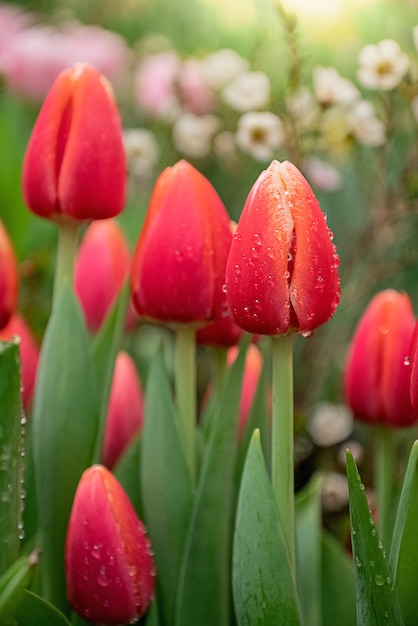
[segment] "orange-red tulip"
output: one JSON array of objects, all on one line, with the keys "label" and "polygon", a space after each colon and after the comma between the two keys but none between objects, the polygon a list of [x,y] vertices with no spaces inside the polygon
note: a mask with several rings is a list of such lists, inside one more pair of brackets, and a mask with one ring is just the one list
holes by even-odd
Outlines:
[{"label": "orange-red tulip", "polygon": [[349,350],[344,377],[344,386],[346,399],[358,419],[371,424],[399,427],[408,426],[418,420],[412,409],[410,397],[410,370],[408,360],[415,323],[415,318],[410,300],[406,293],[400,293],[392,289],[386,289],[373,297],[358,324]]},{"label": "orange-red tulip", "polygon": [[143,423],[144,409],[144,396],[135,363],[128,353],[121,351],[117,355],[110,395],[102,453],[102,463],[109,468],[113,467],[134,436],[140,432]]},{"label": "orange-red tulip", "polygon": [[158,179],[153,192],[143,228],[138,239],[131,272],[131,288],[134,305],[140,315],[166,322],[205,322],[222,316],[222,309],[226,312],[226,299],[223,290],[226,261],[232,237],[227,211],[211,183],[189,163],[183,160],[164,170]]},{"label": "orange-red tulip", "polygon": [[24,318],[19,314],[14,314],[7,325],[0,331],[0,339],[9,341],[15,336],[19,337],[20,341],[19,347],[21,362],[22,396],[23,409],[28,410],[32,399],[34,388],[39,357],[39,347],[34,337],[30,328]]},{"label": "orange-red tulip", "polygon": [[8,234],[3,224],[0,219],[0,328],[3,328],[9,321],[17,306],[19,281],[17,262],[13,246]]},{"label": "orange-red tulip", "polygon": [[23,194],[28,207],[39,216],[54,220],[69,218],[80,221],[113,217],[122,211],[125,201],[126,169],[120,117],[110,83],[94,68],[86,64],[78,63],[60,74],[53,85],[41,109],[28,144],[23,165]]},{"label": "orange-red tulip", "polygon": [[149,541],[145,534],[143,526],[136,514],[126,494],[114,476],[104,466],[96,465],[83,472],[75,495],[66,538],[65,559],[67,594],[69,602],[74,611],[90,622],[112,625],[132,623],[145,613],[154,594],[154,565]]},{"label": "orange-red tulip", "polygon": [[292,163],[274,161],[260,175],[249,193],[234,235],[228,260],[226,274],[227,297],[234,318],[238,325],[251,333],[271,335],[278,335],[293,332],[309,334],[333,315],[339,302],[340,292],[338,272],[339,260],[326,219],[311,188],[301,173]]},{"label": "orange-red tulip", "polygon": [[75,274],[74,278],[75,290],[80,301],[85,316],[87,327],[94,332],[100,327],[111,306],[118,295],[129,272],[130,262],[130,252],[125,235],[115,219],[96,221],[89,226],[79,249],[75,264]]}]

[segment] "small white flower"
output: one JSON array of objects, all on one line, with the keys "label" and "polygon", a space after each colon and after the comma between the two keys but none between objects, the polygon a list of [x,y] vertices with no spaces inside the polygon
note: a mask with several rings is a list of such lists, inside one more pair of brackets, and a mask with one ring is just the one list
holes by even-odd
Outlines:
[{"label": "small white flower", "polygon": [[249,62],[232,49],[221,49],[202,58],[202,66],[206,79],[213,89],[218,90],[222,88],[235,79],[236,76],[249,68]]},{"label": "small white flower", "polygon": [[336,68],[332,67],[323,67],[319,66],[313,69],[313,82],[314,92],[317,99],[321,104],[331,105],[338,104],[347,104],[354,101],[360,97],[360,93],[356,86],[348,79],[340,75]]},{"label": "small white flower", "polygon": [[134,177],[142,178],[146,177],[152,172],[158,161],[159,155],[159,150],[157,140],[154,134],[149,130],[142,128],[136,129],[125,129],[123,135],[124,145],[129,169]]},{"label": "small white flower", "polygon": [[399,45],[396,41],[389,39],[385,39],[375,45],[371,44],[365,46],[360,52],[358,58],[359,67],[357,75],[360,82],[367,88],[385,91],[391,90],[399,84],[409,68],[410,63],[408,57],[401,49]]},{"label": "small white flower", "polygon": [[308,426],[308,431],[316,445],[323,447],[331,446],[341,442],[349,436],[353,429],[353,418],[351,413],[347,406],[343,404],[335,404],[327,402],[321,402],[315,408],[311,416]]},{"label": "small white flower", "polygon": [[247,112],[238,121],[236,136],[236,143],[241,149],[249,154],[258,161],[268,161],[274,156],[274,151],[282,145],[284,137],[282,123],[278,116],[270,112]]},{"label": "small white flower", "polygon": [[173,127],[172,133],[174,145],[178,151],[186,156],[196,158],[202,158],[208,155],[211,151],[213,136],[217,130],[219,125],[219,121],[214,115],[204,115],[200,116],[187,112],[180,115],[177,119]]},{"label": "small white flower", "polygon": [[320,113],[320,109],[317,102],[308,87],[302,85],[297,91],[287,98],[287,106],[297,124],[300,129],[305,129],[311,127],[318,119]]},{"label": "small white flower", "polygon": [[232,108],[237,111],[242,112],[258,110],[266,106],[269,100],[271,87],[269,79],[265,73],[258,71],[251,72],[249,71],[240,74],[222,90],[221,96],[223,101]]},{"label": "small white flower", "polygon": [[377,147],[383,145],[386,140],[385,124],[377,117],[374,107],[369,101],[361,100],[354,105],[347,118],[349,127],[352,134],[359,142],[368,145]]}]

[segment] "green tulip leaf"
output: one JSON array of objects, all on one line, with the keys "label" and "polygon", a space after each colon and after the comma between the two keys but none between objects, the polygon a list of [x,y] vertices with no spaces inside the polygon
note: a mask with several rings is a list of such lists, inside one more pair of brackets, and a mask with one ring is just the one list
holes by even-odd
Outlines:
[{"label": "green tulip leaf", "polygon": [[39,557],[39,552],[35,549],[31,554],[22,556],[13,563],[0,579],[0,623],[4,626],[14,626],[15,620],[16,608],[23,592],[29,585],[32,579],[34,570],[38,563]]},{"label": "green tulip leaf", "polygon": [[244,469],[238,503],[233,548],[233,594],[238,626],[270,626],[277,623],[283,626],[297,626],[301,624],[297,595],[290,567],[287,549],[285,544],[275,497],[268,475],[261,447],[259,431],[255,431],[250,444]]},{"label": "green tulip leaf", "polygon": [[403,626],[404,623],[394,585],[393,577],[389,569],[383,544],[377,533],[372,515],[370,511],[362,482],[351,453],[347,451],[346,459],[349,494],[351,532],[353,555],[356,576],[357,626],[374,626],[391,625]]},{"label": "green tulip leaf", "polygon": [[43,598],[29,591],[25,591],[18,605],[17,612],[17,621],[19,626],[70,626],[70,623],[65,616]]},{"label": "green tulip leaf", "polygon": [[355,626],[356,622],[356,606],[355,583],[353,563],[347,552],[338,540],[328,533],[323,533],[322,540],[322,626]]},{"label": "green tulip leaf", "polygon": [[307,623],[311,626],[322,626],[322,613],[321,600],[322,594],[321,573],[322,565],[321,561],[322,555],[322,525],[321,490],[322,478],[315,475],[308,485],[298,495],[296,502],[296,538],[298,570],[298,586],[300,594],[301,609]]},{"label": "green tulip leaf", "polygon": [[415,626],[418,622],[418,608],[416,583],[418,579],[418,441],[414,441],[411,451],[400,498],[391,546],[389,561],[395,580],[395,585],[406,626]]},{"label": "green tulip leaf", "polygon": [[42,583],[42,595],[64,612],[68,612],[65,589],[64,568],[64,548],[67,525],[76,488],[82,472],[91,464],[98,425],[98,403],[96,398],[93,369],[90,357],[89,340],[80,308],[68,282],[61,287],[58,299],[53,309],[44,337],[38,369],[33,415],[33,450],[38,503],[39,533],[43,551],[41,567]]},{"label": "green tulip leaf", "polygon": [[227,377],[210,423],[207,440],[203,452],[202,460],[184,552],[178,587],[175,621],[176,626],[214,625],[221,626],[229,626],[231,614],[230,583],[230,561],[232,534],[232,522],[235,492],[235,465],[237,453],[237,420],[241,391],[241,386],[245,355],[245,342],[236,360],[228,370]]},{"label": "green tulip leaf", "polygon": [[22,532],[22,482],[24,475],[24,471],[22,455],[23,451],[22,416],[20,383],[20,371],[19,342],[14,340],[10,342],[0,342],[0,408],[1,412],[0,427],[0,576],[9,568],[19,555],[19,536]]},{"label": "green tulip leaf", "polygon": [[168,626],[174,623],[173,618],[177,584],[192,501],[192,485],[185,459],[178,424],[178,418],[172,397],[169,381],[164,367],[162,353],[156,353],[147,378],[144,424],[141,437],[140,470],[144,516],[149,532],[157,570],[157,597],[163,614],[164,624]]}]

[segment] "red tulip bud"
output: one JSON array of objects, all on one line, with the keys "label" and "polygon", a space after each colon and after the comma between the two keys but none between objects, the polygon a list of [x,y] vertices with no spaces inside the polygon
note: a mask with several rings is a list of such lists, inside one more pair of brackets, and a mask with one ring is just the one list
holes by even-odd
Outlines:
[{"label": "red tulip bud", "polygon": [[0,219],[0,328],[3,328],[9,321],[17,306],[19,281],[17,263],[13,246],[8,234],[3,224]]},{"label": "red tulip bud", "polygon": [[413,409],[418,421],[418,321],[416,323],[411,343],[410,357],[406,359],[406,363],[410,365],[410,396]]},{"label": "red tulip bud", "polygon": [[[263,357],[261,352],[255,344],[249,344],[245,359],[245,363],[242,384],[241,397],[238,422],[238,435],[240,439],[243,436],[254,400],[263,366]],[[228,352],[228,364],[231,365],[235,360],[239,352],[238,347],[233,347]]]},{"label": "red tulip bud", "polygon": [[9,341],[15,336],[19,337],[20,341],[19,349],[20,353],[21,363],[22,393],[22,401],[24,409],[28,410],[32,399],[34,388],[39,357],[39,347],[27,323],[21,315],[16,314],[12,316],[9,322],[0,332],[0,339]]},{"label": "red tulip bud", "polygon": [[208,321],[214,318],[216,310],[223,306],[226,312],[226,300],[220,296],[224,282],[226,261],[232,237],[227,211],[215,190],[208,180],[186,161],[180,161],[175,165],[164,170],[158,179],[152,195],[145,222],[137,243],[131,274],[131,286],[133,301],[139,314],[162,321],[183,323]]},{"label": "red tulip bud", "polygon": [[390,288],[379,293],[371,300],[359,322],[350,347],[345,370],[344,385],[346,399],[357,418],[370,424],[381,424],[394,427],[408,426],[418,420],[411,407],[410,394],[410,369],[408,360],[415,321],[410,299],[406,293],[399,293]]},{"label": "red tulip bud", "polygon": [[115,216],[123,210],[125,199],[125,159],[120,118],[110,83],[96,69],[86,64],[78,63],[60,74],[53,85],[41,109],[28,144],[23,165],[23,192],[26,203],[33,212],[47,219],[58,220],[65,217],[77,220],[103,219]]},{"label": "red tulip bud", "polygon": [[124,234],[115,219],[106,220],[93,222],[88,228],[78,252],[75,264],[75,290],[82,306],[88,328],[93,332],[98,330],[110,308],[118,295],[129,272],[130,262],[130,251]]},{"label": "red tulip bud", "polygon": [[281,163],[274,161],[260,175],[249,193],[233,239],[227,265],[226,277],[227,295],[233,316],[238,325],[251,333],[275,335],[297,332],[307,335],[330,318],[336,310],[340,296],[338,271],[339,259],[325,217],[311,188],[297,168],[288,161]]},{"label": "red tulip bud", "polygon": [[75,495],[67,533],[65,555],[67,594],[69,602],[74,611],[88,621],[108,625],[123,624],[133,622],[145,613],[154,594],[154,568],[150,548],[150,543],[145,534],[143,526],[139,520],[126,494],[116,479],[107,469],[100,465],[95,465],[84,472],[81,478]]},{"label": "red tulip bud", "polygon": [[144,397],[136,366],[132,358],[126,352],[120,351],[116,359],[110,395],[102,453],[102,463],[109,468],[113,467],[126,447],[141,429],[144,415]]}]

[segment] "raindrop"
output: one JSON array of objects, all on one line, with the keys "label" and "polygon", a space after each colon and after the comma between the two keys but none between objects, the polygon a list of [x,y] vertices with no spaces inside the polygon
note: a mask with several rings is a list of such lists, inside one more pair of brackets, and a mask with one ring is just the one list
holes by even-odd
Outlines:
[{"label": "raindrop", "polygon": [[363,492],[365,489],[365,485],[362,483],[361,484],[360,482],[359,487]]},{"label": "raindrop", "polygon": [[290,252],[287,254],[287,258],[288,262],[291,262],[293,257],[291,253]]},{"label": "raindrop", "polygon": [[355,559],[355,563],[357,568],[363,567],[362,566],[362,564],[359,558],[356,555]]},{"label": "raindrop", "polygon": [[379,326],[379,331],[382,335],[386,335],[389,334],[390,330],[390,326],[389,324],[381,323]]},{"label": "raindrop", "polygon": [[312,330],[306,330],[308,331],[304,331],[301,333],[302,337],[307,338],[311,336],[312,336],[313,332]]},{"label": "raindrop", "polygon": [[410,364],[410,357],[408,356],[406,356],[404,360],[404,365],[409,366]]},{"label": "raindrop", "polygon": [[98,574],[96,579],[97,583],[100,587],[108,587],[110,583],[109,579],[107,578],[105,568],[101,566]]},{"label": "raindrop", "polygon": [[375,582],[377,586],[383,586],[385,583],[385,579],[384,575],[380,574],[376,574],[375,578]]},{"label": "raindrop", "polygon": [[96,559],[99,559],[100,557],[100,552],[101,546],[96,544],[94,545],[93,546],[91,552],[91,556]]}]

